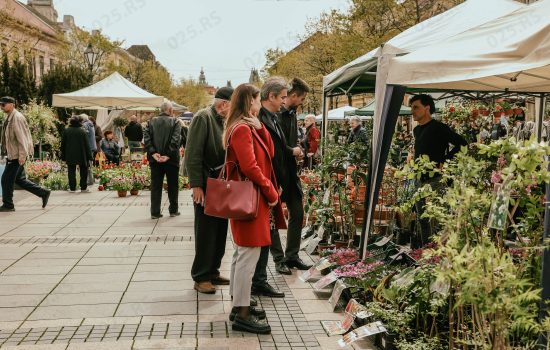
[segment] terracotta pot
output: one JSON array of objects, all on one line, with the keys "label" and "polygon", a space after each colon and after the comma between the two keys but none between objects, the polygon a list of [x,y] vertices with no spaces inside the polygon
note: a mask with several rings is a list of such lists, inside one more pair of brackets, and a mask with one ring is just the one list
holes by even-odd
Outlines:
[{"label": "terracotta pot", "polygon": [[360,185],[356,188],[355,193],[355,198],[361,200],[365,198],[366,192],[366,185]]},{"label": "terracotta pot", "polygon": [[118,195],[118,197],[127,197],[127,195],[128,191],[117,191]]},{"label": "terracotta pot", "polygon": [[514,111],[514,115],[521,115],[523,113],[523,109],[521,108],[516,108],[512,111]]},{"label": "terracotta pot", "polygon": [[483,116],[489,116],[490,113],[489,110],[485,109],[479,109],[479,113]]},{"label": "terracotta pot", "polygon": [[502,114],[502,112],[500,111],[495,111],[494,113],[493,111],[493,116],[496,118],[500,118]]},{"label": "terracotta pot", "polygon": [[348,246],[348,242],[344,240],[337,240],[334,242],[336,249],[340,249],[345,248]]},{"label": "terracotta pot", "polygon": [[132,189],[130,192],[131,195],[133,196],[137,196],[139,194],[139,190],[137,189]]},{"label": "terracotta pot", "polygon": [[479,111],[478,109],[474,109],[473,111],[472,109],[472,117],[477,117],[479,115]]},{"label": "terracotta pot", "polygon": [[508,109],[504,111],[505,115],[510,116],[514,114],[514,110],[512,109]]}]

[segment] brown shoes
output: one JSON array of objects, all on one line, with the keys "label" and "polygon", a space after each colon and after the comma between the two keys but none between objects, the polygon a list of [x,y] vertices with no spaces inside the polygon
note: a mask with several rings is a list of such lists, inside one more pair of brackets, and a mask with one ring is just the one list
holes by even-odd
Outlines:
[{"label": "brown shoes", "polygon": [[208,294],[214,294],[216,293],[216,289],[214,285],[209,281],[204,281],[206,282],[195,282],[194,287],[194,289],[201,293]]},{"label": "brown shoes", "polygon": [[212,284],[215,285],[228,285],[230,284],[230,280],[227,278],[220,276],[218,276],[212,279]]}]

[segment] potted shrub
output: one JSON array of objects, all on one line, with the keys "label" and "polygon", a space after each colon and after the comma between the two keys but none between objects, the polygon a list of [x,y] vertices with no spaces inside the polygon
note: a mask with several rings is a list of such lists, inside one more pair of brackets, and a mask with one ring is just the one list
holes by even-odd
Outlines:
[{"label": "potted shrub", "polygon": [[118,192],[118,196],[121,197],[126,197],[128,192],[128,191],[132,190],[134,184],[132,179],[122,176],[116,176],[110,180],[109,185],[110,188]]},{"label": "potted shrub", "polygon": [[133,179],[133,187],[130,191],[131,196],[132,195],[138,195],[140,191],[144,189],[149,186],[149,180],[145,175],[139,174],[134,174]]}]

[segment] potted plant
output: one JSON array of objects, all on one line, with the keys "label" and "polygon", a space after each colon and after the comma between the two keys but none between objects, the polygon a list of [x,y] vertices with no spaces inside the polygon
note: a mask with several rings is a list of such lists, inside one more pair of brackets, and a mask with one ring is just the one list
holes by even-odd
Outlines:
[{"label": "potted plant", "polygon": [[128,191],[133,190],[132,189],[134,185],[133,180],[127,177],[123,176],[116,176],[110,180],[109,185],[110,188],[118,192],[118,196],[121,197],[126,197],[128,192]]}]

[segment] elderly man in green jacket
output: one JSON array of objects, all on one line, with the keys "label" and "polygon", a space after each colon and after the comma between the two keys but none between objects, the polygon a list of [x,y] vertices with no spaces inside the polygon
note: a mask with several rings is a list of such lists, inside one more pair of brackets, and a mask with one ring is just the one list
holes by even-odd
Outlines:
[{"label": "elderly man in green jacket", "polygon": [[11,212],[15,211],[13,199],[14,187],[15,184],[41,198],[43,209],[47,205],[50,195],[50,191],[28,180],[26,176],[24,166],[28,158],[34,154],[34,147],[31,134],[26,119],[20,112],[15,109],[15,99],[7,96],[0,98],[0,107],[7,115],[0,132],[0,158],[5,159],[6,165],[4,172],[1,179],[3,204],[0,208],[0,212]]},{"label": "elderly man in green jacket", "polygon": [[216,292],[216,285],[229,285],[229,280],[221,276],[219,271],[224,254],[228,227],[228,220],[209,216],[204,214],[204,204],[206,189],[206,182],[208,177],[217,177],[224,164],[224,158],[225,152],[222,140],[225,117],[229,114],[230,102],[233,91],[231,87],[222,87],[216,93],[213,105],[198,112],[194,117],[189,128],[185,151],[185,158],[184,163],[193,193],[195,216],[194,228],[195,234],[195,257],[191,271],[192,277],[195,282],[194,288],[201,293],[212,294]]}]

